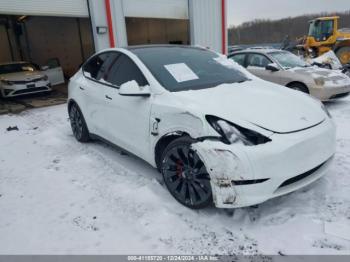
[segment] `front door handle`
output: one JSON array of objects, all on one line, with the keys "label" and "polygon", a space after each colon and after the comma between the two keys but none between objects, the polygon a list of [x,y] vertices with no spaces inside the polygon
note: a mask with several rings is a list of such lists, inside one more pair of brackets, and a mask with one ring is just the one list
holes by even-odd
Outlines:
[{"label": "front door handle", "polygon": [[80,90],[86,90],[84,88],[80,86],[80,88],[79,86]]},{"label": "front door handle", "polygon": [[105,95],[105,98],[109,100],[112,100],[112,98],[107,95]]}]

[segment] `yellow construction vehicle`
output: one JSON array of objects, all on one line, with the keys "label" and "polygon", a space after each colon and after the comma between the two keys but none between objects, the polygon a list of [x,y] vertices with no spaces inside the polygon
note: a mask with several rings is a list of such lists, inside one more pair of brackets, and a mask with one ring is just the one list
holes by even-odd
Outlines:
[{"label": "yellow construction vehicle", "polygon": [[343,65],[350,63],[350,28],[338,29],[339,23],[339,16],[334,16],[332,17],[323,17],[317,18],[311,21],[310,22],[309,32],[307,37],[305,37],[302,45],[307,55],[312,57],[316,57],[321,55],[331,50],[333,50]]}]

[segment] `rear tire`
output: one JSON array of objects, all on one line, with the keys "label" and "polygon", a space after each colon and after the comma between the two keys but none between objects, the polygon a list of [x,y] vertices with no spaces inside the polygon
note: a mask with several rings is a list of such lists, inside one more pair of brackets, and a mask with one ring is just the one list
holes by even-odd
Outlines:
[{"label": "rear tire", "polygon": [[206,207],[212,203],[212,193],[209,175],[204,164],[195,151],[191,147],[193,140],[188,137],[182,137],[175,140],[168,145],[164,151],[161,158],[161,170],[166,186],[175,199],[183,205],[192,209],[198,209]]},{"label": "rear tire", "polygon": [[89,133],[85,120],[81,111],[79,107],[78,107],[75,103],[70,106],[69,112],[69,116],[72,130],[75,137],[78,141],[84,143],[84,142],[88,142],[90,140]]},{"label": "rear tire", "polygon": [[308,89],[304,84],[300,83],[293,83],[289,85],[288,86],[288,87],[294,90],[309,94],[309,90]]}]

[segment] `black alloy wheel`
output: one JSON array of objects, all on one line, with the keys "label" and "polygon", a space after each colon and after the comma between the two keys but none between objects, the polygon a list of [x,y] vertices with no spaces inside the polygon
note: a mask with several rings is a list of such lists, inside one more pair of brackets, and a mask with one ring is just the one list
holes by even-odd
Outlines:
[{"label": "black alloy wheel", "polygon": [[195,151],[191,147],[192,142],[194,141],[187,137],[183,137],[173,141],[173,142],[168,145],[163,154],[161,165],[161,170],[166,185],[171,194],[182,204],[190,208],[195,209],[203,208],[212,203],[212,193],[210,181],[210,177],[203,162]]},{"label": "black alloy wheel", "polygon": [[69,116],[72,130],[75,137],[79,142],[85,142],[89,141],[89,133],[83,116],[79,108],[76,104],[74,104],[70,106]]}]

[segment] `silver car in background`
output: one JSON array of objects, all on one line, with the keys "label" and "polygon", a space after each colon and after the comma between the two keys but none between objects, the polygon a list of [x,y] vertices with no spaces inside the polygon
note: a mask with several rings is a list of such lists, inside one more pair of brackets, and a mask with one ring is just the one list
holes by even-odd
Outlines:
[{"label": "silver car in background", "polygon": [[231,53],[229,57],[255,75],[260,78],[272,82],[300,91],[307,93],[323,101],[330,100],[347,96],[350,92],[350,77],[347,76],[339,71],[320,68],[310,65],[297,56],[287,51],[272,49],[248,49]]}]

